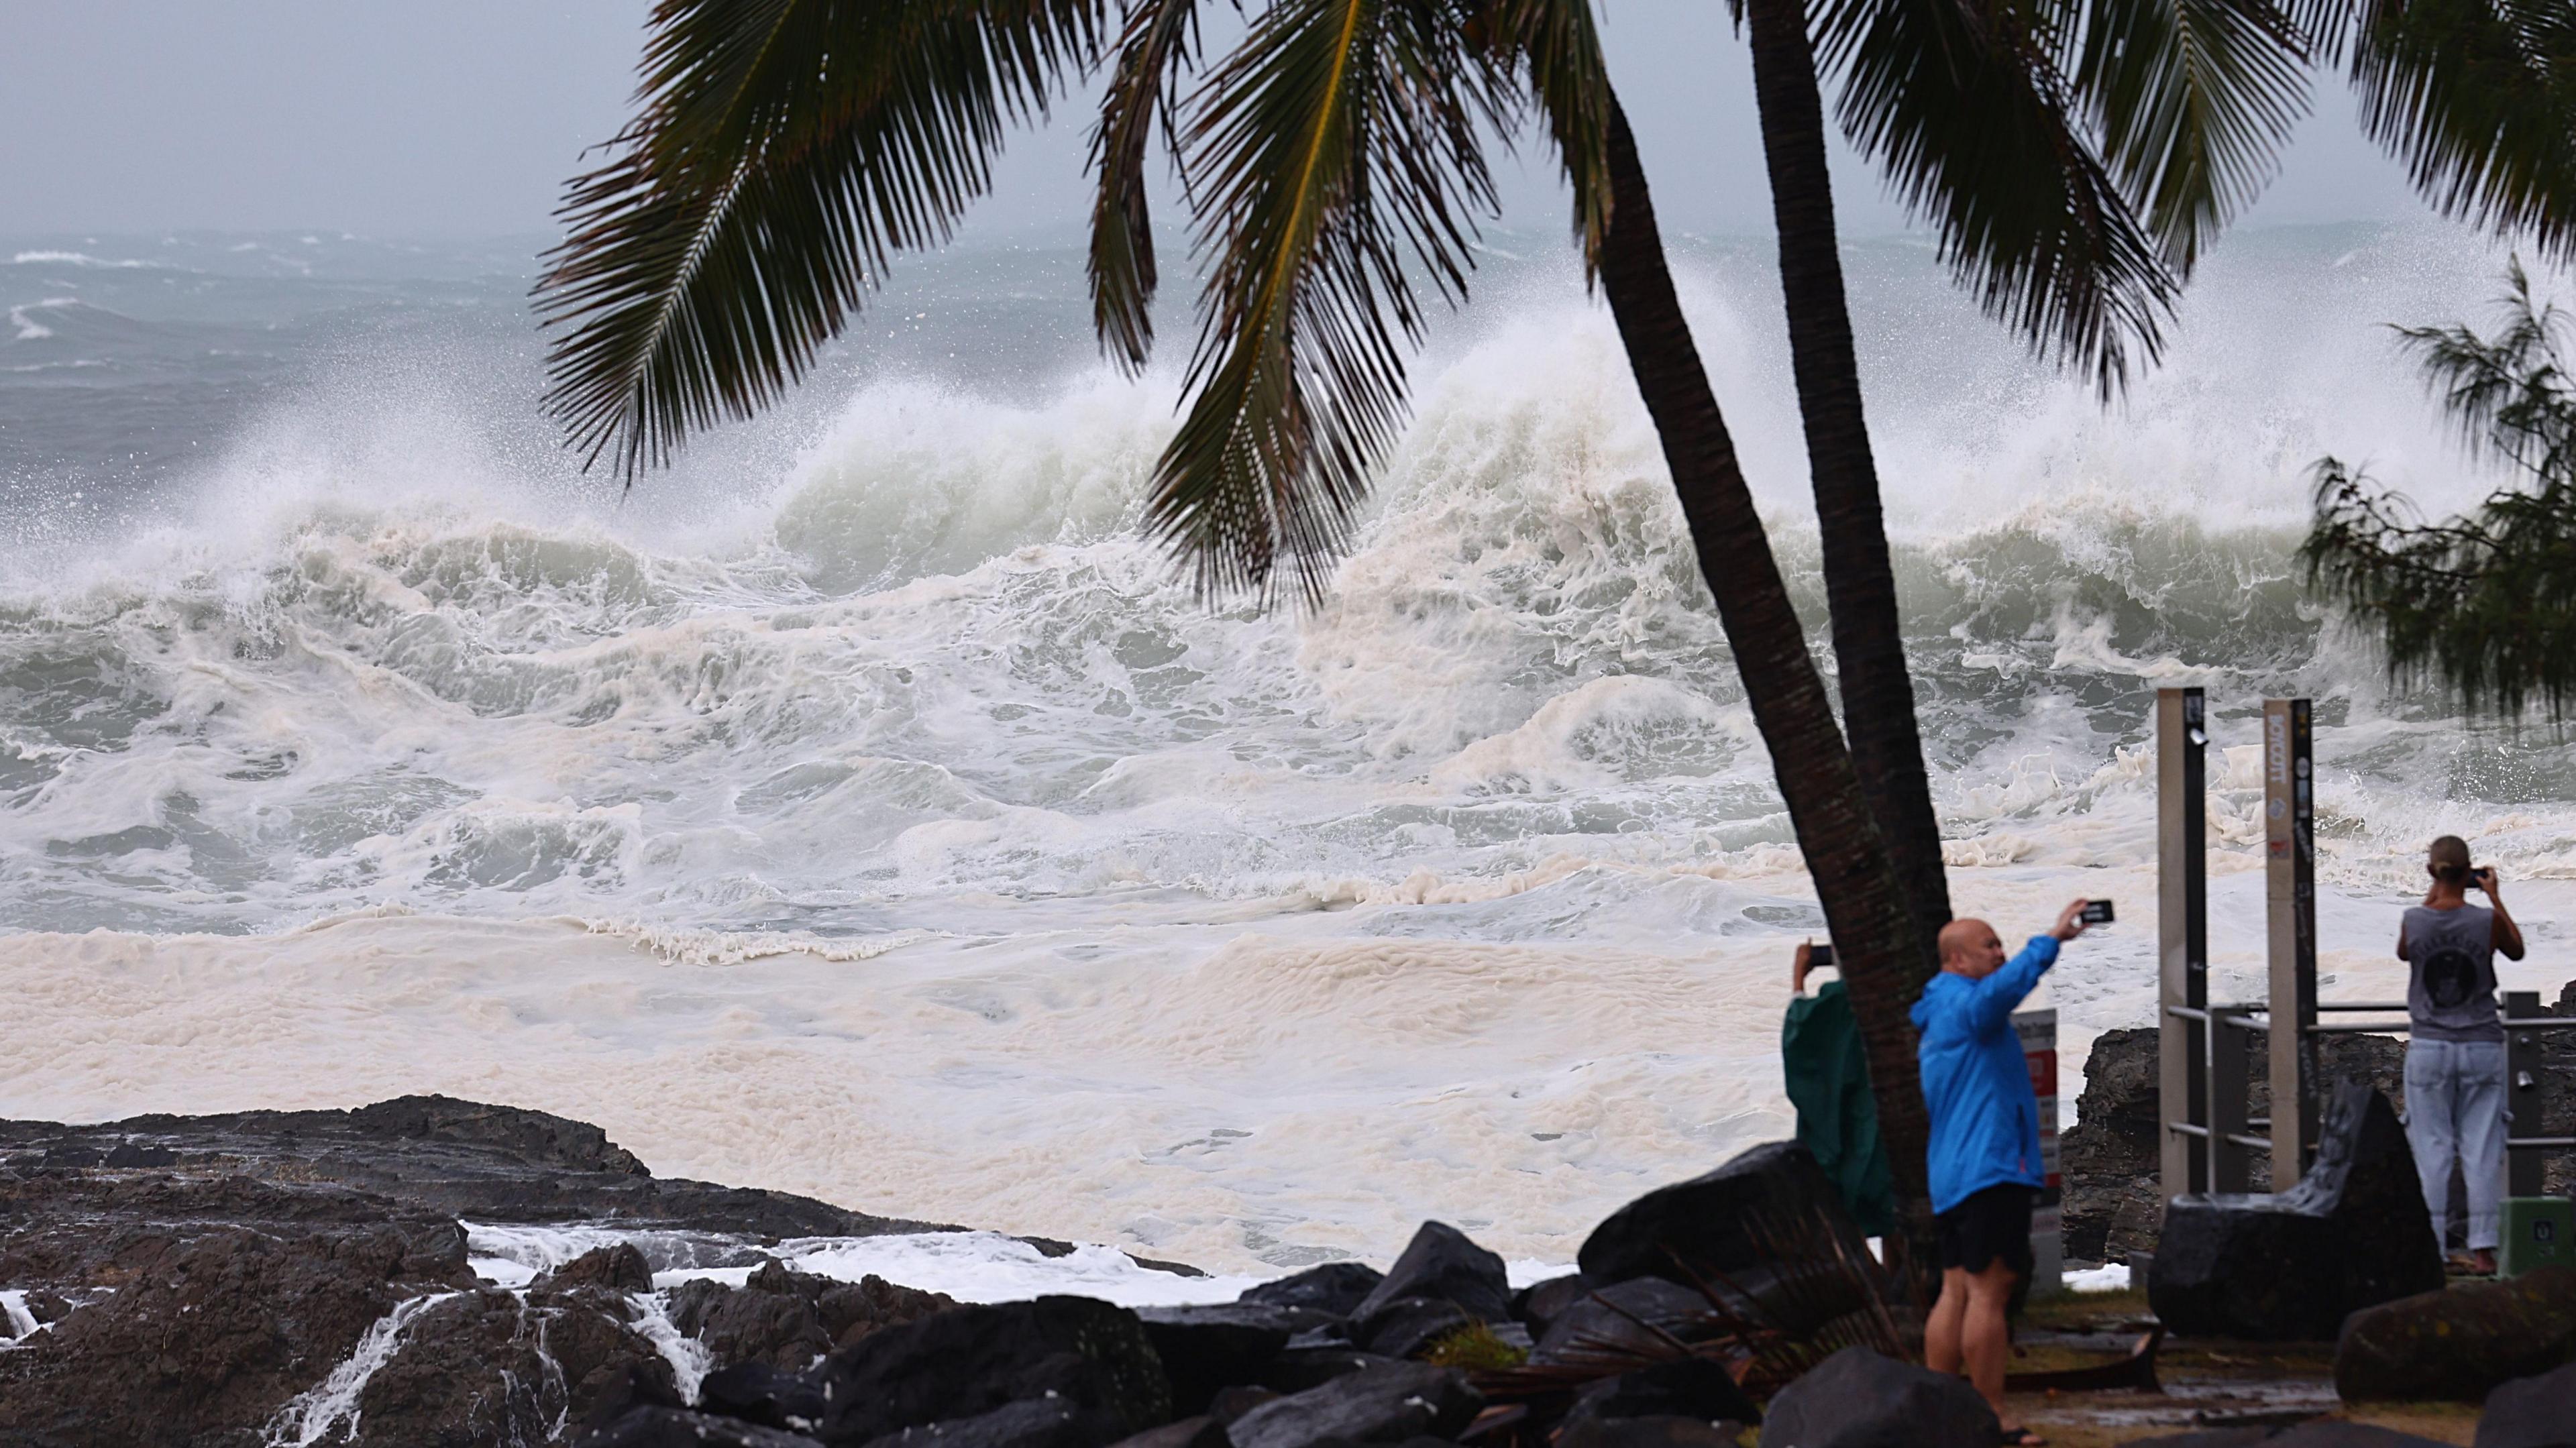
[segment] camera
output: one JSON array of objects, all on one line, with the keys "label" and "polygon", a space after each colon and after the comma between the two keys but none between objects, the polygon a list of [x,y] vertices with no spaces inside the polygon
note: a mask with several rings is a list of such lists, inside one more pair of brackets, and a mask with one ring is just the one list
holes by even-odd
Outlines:
[{"label": "camera", "polygon": [[2087,925],[2104,925],[2114,923],[2115,917],[2113,902],[2107,899],[2097,900],[2087,900],[2079,918]]},{"label": "camera", "polygon": [[1822,968],[1833,967],[1837,964],[1833,946],[1829,943],[1812,943],[1809,948],[1809,963],[1812,968]]}]

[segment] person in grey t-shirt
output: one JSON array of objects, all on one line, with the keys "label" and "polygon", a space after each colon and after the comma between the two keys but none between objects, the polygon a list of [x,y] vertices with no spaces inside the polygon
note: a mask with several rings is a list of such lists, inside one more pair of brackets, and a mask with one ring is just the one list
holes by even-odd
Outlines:
[{"label": "person in grey t-shirt", "polygon": [[[2495,952],[2519,961],[2524,956],[2524,940],[2501,900],[2494,869],[2473,867],[2465,841],[2453,835],[2434,839],[2428,851],[2429,888],[2423,903],[2405,913],[2395,953],[2409,964],[2410,1039],[2404,1066],[2408,1137],[2438,1242],[2447,1240],[2450,1179],[2456,1157],[2466,1183],[2468,1212],[2466,1235],[2475,1271],[2491,1275],[2496,1269],[2505,1140],[2506,1046],[2496,1003]],[[2488,896],[2489,908],[2469,904],[2465,895],[2474,887]]]}]

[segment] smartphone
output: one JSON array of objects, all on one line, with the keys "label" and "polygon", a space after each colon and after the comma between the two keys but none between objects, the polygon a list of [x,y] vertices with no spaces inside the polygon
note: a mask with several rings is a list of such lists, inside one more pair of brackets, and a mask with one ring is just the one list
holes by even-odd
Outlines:
[{"label": "smartphone", "polygon": [[2086,925],[2104,925],[2114,923],[2115,917],[2113,901],[2106,899],[2087,901],[2079,917]]},{"label": "smartphone", "polygon": [[1810,946],[1809,963],[1811,968],[1821,968],[1834,967],[1836,963],[1834,949],[1830,943],[1815,943]]}]

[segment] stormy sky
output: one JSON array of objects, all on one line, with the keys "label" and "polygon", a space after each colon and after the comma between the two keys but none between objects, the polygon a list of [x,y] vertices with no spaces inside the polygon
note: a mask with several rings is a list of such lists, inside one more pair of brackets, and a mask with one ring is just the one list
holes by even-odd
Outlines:
[{"label": "stormy sky", "polygon": [[[17,0],[0,12],[0,232],[331,229],[376,236],[511,236],[547,233],[557,196],[584,148],[614,134],[628,107],[648,0],[221,0]],[[1715,0],[1608,0],[1602,9],[1609,52],[1668,226],[1717,235],[1766,232],[1770,218],[1755,137],[1748,55]],[[2341,83],[2328,81],[2250,225],[2423,216],[2397,165],[2359,136]],[[1088,204],[1081,173],[1088,108],[1077,97],[1045,129],[1016,137],[990,196],[968,223],[970,235],[1072,232]],[[1904,213],[1846,153],[1836,193],[1847,234],[1878,234],[1904,227]],[[1545,167],[1530,163],[1505,175],[1511,226],[1556,228],[1562,207]]]}]

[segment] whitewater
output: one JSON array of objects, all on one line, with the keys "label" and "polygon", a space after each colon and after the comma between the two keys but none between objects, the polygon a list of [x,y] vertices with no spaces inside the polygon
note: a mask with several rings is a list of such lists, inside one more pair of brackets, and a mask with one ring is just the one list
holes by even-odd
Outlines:
[{"label": "whitewater", "polygon": [[[0,238],[0,537],[0,980],[16,1027],[0,1068],[0,1115],[91,1121],[140,1112],[344,1106],[411,1091],[507,1102],[594,1121],[661,1172],[803,1192],[869,1211],[1124,1246],[1238,1275],[1394,1252],[1422,1217],[1446,1218],[1517,1261],[1558,1262],[1620,1200],[1790,1129],[1775,1053],[1790,949],[1822,925],[1612,327],[1544,237],[1511,238],[1417,368],[1416,416],[1326,601],[1312,612],[1200,600],[1135,525],[1145,477],[1173,427],[1174,375],[1119,380],[1091,359],[1073,250],[993,246],[913,267],[780,416],[716,435],[627,495],[563,457],[540,416],[523,252],[276,238]],[[2076,895],[2116,899],[2122,924],[2073,948],[2048,987],[2070,1067],[2096,1031],[2149,1022],[2155,918],[2151,698],[2159,685],[2211,690],[2212,946],[2223,992],[2253,993],[2262,961],[2257,712],[2266,694],[2315,697],[2326,993],[2388,999],[2403,971],[2388,953],[2427,836],[2452,830],[2501,870],[2534,949],[2505,984],[2549,992],[2576,973],[2576,753],[2544,723],[2511,730],[2386,683],[2371,652],[2301,593],[2292,560],[2318,455],[2358,459],[2437,510],[2481,495],[2381,325],[2480,317],[2503,254],[2442,229],[2320,228],[2233,237],[2189,298],[2167,363],[2109,409],[1976,316],[1912,239],[1851,248],[1863,363],[1955,897],[2021,935]],[[1684,295],[1823,662],[1822,593],[1775,292],[1755,243],[1682,240]]]}]

